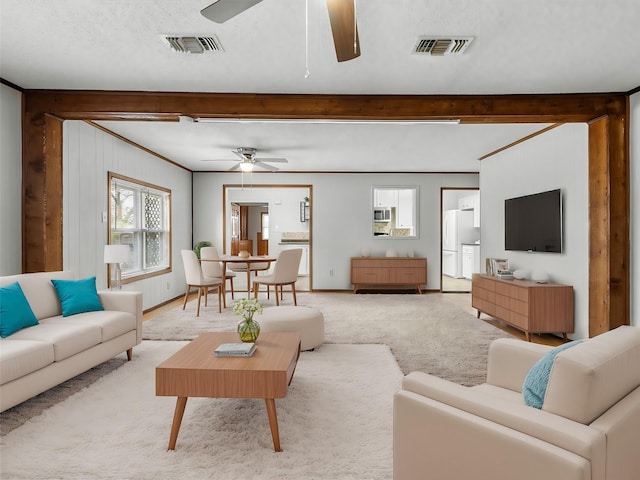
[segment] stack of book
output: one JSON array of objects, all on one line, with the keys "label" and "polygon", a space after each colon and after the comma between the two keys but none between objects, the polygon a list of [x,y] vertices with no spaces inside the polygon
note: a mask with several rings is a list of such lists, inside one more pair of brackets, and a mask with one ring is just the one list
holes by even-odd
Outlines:
[{"label": "stack of book", "polygon": [[217,357],[248,357],[252,356],[256,349],[255,343],[249,343],[241,342],[239,343],[225,343],[221,344],[215,349],[214,354]]}]

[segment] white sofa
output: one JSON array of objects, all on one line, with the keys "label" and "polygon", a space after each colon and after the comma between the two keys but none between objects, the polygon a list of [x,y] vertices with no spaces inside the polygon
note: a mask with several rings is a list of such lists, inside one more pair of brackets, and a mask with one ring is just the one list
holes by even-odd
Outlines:
[{"label": "white sofa", "polygon": [[56,271],[0,277],[0,288],[18,281],[39,324],[18,331],[0,340],[0,411],[4,411],[123,352],[131,359],[133,347],[141,342],[142,330],[142,293],[130,291],[101,291],[97,293],[105,310],[82,313],[65,317],[61,316],[61,305],[51,279],[75,280],[75,276],[70,271]]},{"label": "white sofa", "polygon": [[523,402],[522,385],[529,370],[551,347],[510,339],[498,339],[490,345],[487,383],[473,387],[464,387],[417,371],[405,376],[402,389],[394,396],[394,480],[422,479],[527,480],[634,480],[640,478],[640,328],[624,326],[585,341],[558,354],[552,364],[542,410],[528,406]]}]

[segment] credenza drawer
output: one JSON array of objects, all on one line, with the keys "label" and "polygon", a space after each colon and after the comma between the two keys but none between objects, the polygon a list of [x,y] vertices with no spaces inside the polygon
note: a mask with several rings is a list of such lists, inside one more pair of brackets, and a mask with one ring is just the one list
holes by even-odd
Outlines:
[{"label": "credenza drawer", "polygon": [[520,287],[514,285],[510,285],[502,282],[495,282],[495,289],[496,293],[502,295],[520,300],[521,301],[528,301],[528,289]]},{"label": "credenza drawer", "polygon": [[407,284],[426,283],[426,277],[424,268],[389,268],[389,281],[393,284]]},{"label": "credenza drawer", "polygon": [[387,284],[390,280],[389,269],[369,268],[352,268],[352,283],[357,284]]},{"label": "credenza drawer", "polygon": [[490,291],[495,291],[495,281],[476,275],[474,275],[473,278],[472,285],[473,287],[477,286],[483,289]]},{"label": "credenza drawer", "polygon": [[489,315],[495,316],[496,312],[496,307],[494,302],[487,301],[476,297],[472,297],[472,307]]},{"label": "credenza drawer", "polygon": [[489,302],[495,303],[495,296],[496,298],[495,292],[482,288],[478,287],[474,284],[472,287],[472,297],[474,298],[476,297]]}]

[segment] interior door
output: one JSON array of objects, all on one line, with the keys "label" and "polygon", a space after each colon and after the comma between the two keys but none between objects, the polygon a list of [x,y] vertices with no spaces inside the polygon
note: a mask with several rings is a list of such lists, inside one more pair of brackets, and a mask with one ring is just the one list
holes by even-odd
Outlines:
[{"label": "interior door", "polygon": [[240,228],[240,206],[235,203],[231,203],[231,250],[230,254],[236,256],[239,252]]},{"label": "interior door", "polygon": [[268,255],[269,249],[269,214],[266,212],[261,212],[261,231],[257,233],[257,255]]}]

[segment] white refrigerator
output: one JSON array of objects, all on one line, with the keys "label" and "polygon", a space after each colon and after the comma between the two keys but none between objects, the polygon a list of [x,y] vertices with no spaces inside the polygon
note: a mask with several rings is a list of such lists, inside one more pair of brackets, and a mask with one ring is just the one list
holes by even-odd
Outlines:
[{"label": "white refrigerator", "polygon": [[473,227],[473,211],[451,210],[443,211],[442,242],[442,270],[443,274],[454,278],[463,278],[462,263],[462,243],[474,243],[479,237],[479,231]]}]

